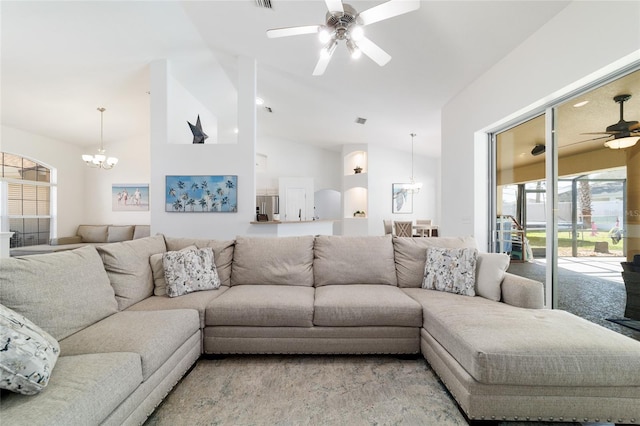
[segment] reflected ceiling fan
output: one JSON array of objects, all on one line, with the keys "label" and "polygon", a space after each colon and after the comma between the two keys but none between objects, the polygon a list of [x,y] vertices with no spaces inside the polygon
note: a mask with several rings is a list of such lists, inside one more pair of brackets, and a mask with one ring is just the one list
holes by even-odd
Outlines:
[{"label": "reflected ceiling fan", "polygon": [[419,9],[421,3],[417,0],[408,1],[404,0],[391,0],[359,13],[350,5],[338,0],[325,0],[328,10],[325,24],[271,29],[267,31],[267,37],[274,38],[306,34],[317,34],[321,42],[325,44],[321,51],[319,60],[313,72],[314,76],[323,75],[339,41],[345,41],[352,58],[356,59],[363,53],[379,65],[384,66],[392,57],[377,45],[364,36],[363,27],[371,24]]},{"label": "reflected ceiling fan", "polygon": [[622,95],[618,95],[613,98],[615,102],[620,104],[620,119],[618,122],[607,127],[605,132],[582,133],[586,135],[606,135],[588,140],[587,141],[609,138],[604,145],[612,149],[623,149],[635,145],[640,139],[640,125],[638,121],[624,121],[624,103],[632,97],[628,94],[624,94]]}]

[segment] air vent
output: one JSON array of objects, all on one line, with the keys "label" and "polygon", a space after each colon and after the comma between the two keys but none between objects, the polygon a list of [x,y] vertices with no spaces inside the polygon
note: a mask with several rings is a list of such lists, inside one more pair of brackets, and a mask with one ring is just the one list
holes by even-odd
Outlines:
[{"label": "air vent", "polygon": [[270,9],[272,9],[272,7],[271,0],[255,0],[256,5],[259,7]]},{"label": "air vent", "polygon": [[367,120],[366,118],[358,117],[357,117],[355,121],[357,124],[361,124],[363,125],[365,124]]}]

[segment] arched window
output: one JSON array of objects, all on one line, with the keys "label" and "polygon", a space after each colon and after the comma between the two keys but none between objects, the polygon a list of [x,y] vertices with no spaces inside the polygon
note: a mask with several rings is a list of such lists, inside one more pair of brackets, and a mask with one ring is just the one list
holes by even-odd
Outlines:
[{"label": "arched window", "polygon": [[0,214],[1,222],[0,230],[14,232],[10,242],[11,248],[41,244],[48,244],[52,227],[52,202],[55,192],[51,169],[33,160],[9,153],[0,152]]}]

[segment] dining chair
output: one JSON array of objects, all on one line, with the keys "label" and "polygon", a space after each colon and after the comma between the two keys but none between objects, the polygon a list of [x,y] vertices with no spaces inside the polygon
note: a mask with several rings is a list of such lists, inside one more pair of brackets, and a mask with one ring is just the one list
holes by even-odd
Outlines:
[{"label": "dining chair", "polygon": [[424,237],[426,236],[431,237],[432,221],[431,219],[423,220],[418,219],[417,221],[416,219],[416,225],[418,225],[416,230],[419,235],[419,236]]},{"label": "dining chair", "polygon": [[392,221],[390,220],[383,220],[384,229],[385,235],[388,235],[393,233],[393,228]]},{"label": "dining chair", "polygon": [[395,230],[397,238],[398,237],[412,237],[412,228],[413,222],[411,221],[394,221]]}]

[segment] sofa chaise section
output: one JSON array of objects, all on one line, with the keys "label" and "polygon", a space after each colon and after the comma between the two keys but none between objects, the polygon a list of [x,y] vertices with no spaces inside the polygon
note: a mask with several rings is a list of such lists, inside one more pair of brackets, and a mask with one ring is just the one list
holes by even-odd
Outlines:
[{"label": "sofa chaise section", "polygon": [[424,322],[421,332],[421,351],[454,396],[470,420],[527,420],[604,421],[626,423],[637,421],[640,415],[640,377],[637,373],[640,369],[640,343],[561,310],[527,309],[478,297],[471,297],[424,289],[404,289],[407,293],[423,306]]}]

